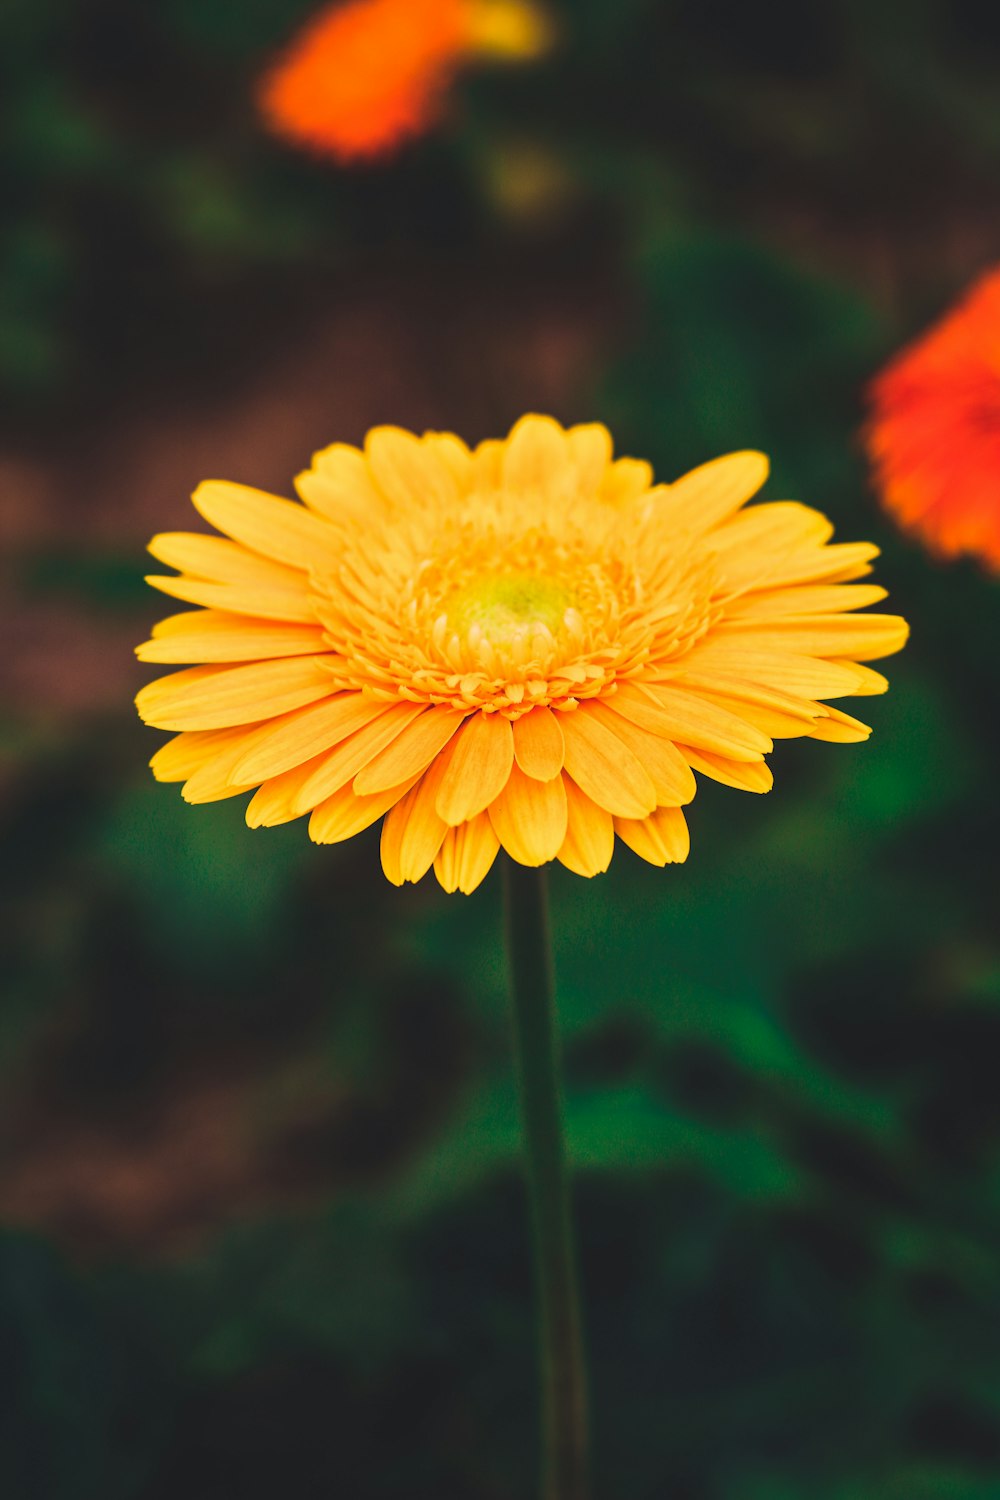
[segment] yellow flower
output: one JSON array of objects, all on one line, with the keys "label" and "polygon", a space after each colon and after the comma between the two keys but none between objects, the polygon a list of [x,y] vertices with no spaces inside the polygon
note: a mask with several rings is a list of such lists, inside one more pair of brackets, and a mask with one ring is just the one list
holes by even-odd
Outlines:
[{"label": "yellow flower", "polygon": [[302,505],[220,480],[200,485],[194,506],[224,537],[172,532],[153,538],[151,553],[180,574],[148,579],[163,592],[200,607],[163,620],[137,654],[146,662],[199,664],[151,683],[136,698],[145,722],[177,733],[150,762],[159,780],[182,781],[186,800],[204,803],[257,789],[246,810],[250,827],[279,824],[309,813],[309,835],[320,844],[344,840],[383,817],[381,861],[390,881],[419,880],[432,865],[445,890],[474,890],[502,847],[522,865],[557,860],[585,877],[607,869],[616,835],[655,866],[685,860],[690,842],[682,808],[695,796],[695,771],[736,788],[764,793],[773,782],[764,758],[778,736],[861,741],[870,729],[823,699],[884,692],[886,679],[862,663],[896,652],[908,634],[900,616],[855,612],[885,597],[883,588],[860,583],[878,549],[867,543],[831,545],[832,524],[816,510],[787,500],[744,508],[768,476],[767,459],[752,451],[721,457],[669,484],[655,484],[648,463],[613,457],[610,435],[600,424],[563,428],[547,417],[526,416],[502,439],[470,449],[454,435],[376,428],[362,450],[334,443],[295,481]]}]

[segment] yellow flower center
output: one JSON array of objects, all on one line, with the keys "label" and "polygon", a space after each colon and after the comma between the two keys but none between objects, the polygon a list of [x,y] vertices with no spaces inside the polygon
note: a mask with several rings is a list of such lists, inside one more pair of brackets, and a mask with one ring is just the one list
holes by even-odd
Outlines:
[{"label": "yellow flower center", "polygon": [[573,607],[573,595],[565,586],[537,575],[515,573],[476,580],[457,590],[448,602],[447,617],[450,628],[473,645],[485,637],[493,647],[510,646],[519,641],[529,642],[535,634],[547,637],[549,645],[568,625],[572,628],[579,618]]},{"label": "yellow flower center", "polygon": [[572,710],[580,700],[612,694],[617,684],[684,650],[709,627],[713,570],[710,562],[663,548],[656,515],[639,505],[618,507],[571,492],[542,504],[533,489],[474,489],[453,512],[429,506],[368,518],[364,530],[345,530],[337,569],[311,576],[314,607],[328,634],[333,675],[339,687],[470,711],[480,708],[518,718],[537,704]]}]

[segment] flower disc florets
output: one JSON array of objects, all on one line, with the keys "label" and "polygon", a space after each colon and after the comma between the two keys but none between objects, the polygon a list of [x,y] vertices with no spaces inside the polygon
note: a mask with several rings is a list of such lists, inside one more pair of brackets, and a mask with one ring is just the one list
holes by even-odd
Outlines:
[{"label": "flower disc florets", "polygon": [[506,438],[469,449],[454,436],[375,429],[361,451],[339,443],[319,454],[297,483],[303,506],[218,481],[200,486],[194,504],[229,540],[187,533],[155,537],[150,550],[181,573],[150,581],[201,609],[164,620],[139,655],[150,661],[200,664],[145,687],[137,702],[147,722],[179,732],[152,760],[157,777],[184,781],[184,796],[197,803],[256,789],[246,814],[252,827],[308,814],[314,840],[338,842],[384,816],[381,857],[390,880],[419,879],[432,864],[446,889],[474,889],[501,848],[526,865],[557,859],[585,876],[607,868],[616,835],[655,865],[685,858],[689,843],[682,808],[695,795],[694,771],[748,791],[767,791],[772,779],[764,758],[779,735],[863,740],[868,728],[821,699],[883,691],[886,681],[860,662],[899,649],[907,633],[899,617],[855,613],[885,591],[857,583],[877,550],[866,544],[832,546],[826,517],[792,501],[743,508],[766,478],[767,462],[756,453],[730,454],[665,486],[638,460],[612,458],[610,435],[598,424],[565,430],[549,418],[527,417]]}]

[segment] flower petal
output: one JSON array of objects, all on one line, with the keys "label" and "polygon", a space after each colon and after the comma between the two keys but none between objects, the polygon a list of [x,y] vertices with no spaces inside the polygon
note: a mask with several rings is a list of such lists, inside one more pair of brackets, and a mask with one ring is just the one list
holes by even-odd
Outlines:
[{"label": "flower petal", "polygon": [[644,817],[656,806],[656,793],[651,779],[641,762],[605,724],[582,704],[577,710],[562,714],[561,721],[565,742],[565,769],[581,789],[596,803],[610,813],[628,817]]},{"label": "flower petal", "polygon": [[269,557],[264,557],[227,538],[200,533],[173,532],[156,534],[148,544],[148,551],[159,561],[184,573],[209,581],[256,585],[269,589],[296,588],[302,580],[299,570],[287,567]]},{"label": "flower petal", "polygon": [[565,436],[568,450],[581,492],[595,495],[612,461],[612,440],[608,429],[601,423],[579,424],[567,430]]},{"label": "flower petal", "polygon": [[832,706],[827,706],[826,717],[817,720],[812,732],[812,737],[820,740],[838,743],[851,743],[862,742],[868,739],[872,732],[871,727],[857,719]]},{"label": "flower petal", "polygon": [[683,812],[678,808],[657,808],[650,816],[641,820],[614,818],[615,833],[641,858],[654,865],[662,867],[669,863],[685,861],[690,850],[690,838]]},{"label": "flower petal", "polygon": [[764,485],[769,473],[769,460],[761,453],[747,449],[706,462],[665,487],[656,504],[656,516],[664,528],[703,533],[716,526],[741,508]]},{"label": "flower petal", "polygon": [[278,588],[252,582],[229,583],[171,575],[146,575],[145,582],[162,593],[185,602],[232,613],[295,622],[315,624],[316,615],[305,578],[293,586]]},{"label": "flower petal", "polygon": [[370,431],[366,439],[365,451],[373,478],[378,486],[391,501],[402,508],[431,505],[447,510],[454,508],[458,500],[458,487],[451,471],[432,446],[424,443],[413,434],[392,426],[381,426]]},{"label": "flower petal", "polygon": [[552,418],[528,414],[519,420],[511,430],[502,458],[502,476],[504,485],[515,491],[536,490],[546,493],[566,487],[572,476],[566,433]]},{"label": "flower petal", "polygon": [[325,637],[321,626],[272,622],[205,609],[189,611],[163,619],[153,628],[153,638],[135,649],[140,661],[162,664],[238,662],[320,653],[325,649]]},{"label": "flower petal", "polygon": [[858,693],[862,673],[869,669],[834,660],[813,658],[782,650],[767,650],[749,646],[733,637],[725,640],[709,640],[695,647],[678,662],[677,678],[704,671],[717,672],[806,699],[823,699]]},{"label": "flower petal", "polygon": [[489,806],[489,817],[504,849],[521,865],[539,866],[555,858],[565,839],[567,826],[567,801],[562,775],[543,782],[529,778],[516,763],[511,769],[509,778],[499,797]]},{"label": "flower petal", "polygon": [[366,458],[360,450],[348,444],[336,443],[314,455],[311,469],[296,476],[295,485],[297,492],[310,509],[336,523],[362,524],[384,507],[384,501],[376,487]]},{"label": "flower petal", "polygon": [[360,795],[370,795],[400,784],[422,774],[434,758],[443,750],[466,717],[443,706],[433,706],[405,727],[401,733],[360,771],[354,780],[354,791]]},{"label": "flower petal", "polygon": [[390,788],[369,796],[358,796],[348,783],[313,809],[308,826],[309,836],[316,844],[331,844],[343,841],[371,826],[410,790],[411,782],[398,787]]},{"label": "flower petal", "polygon": [[694,778],[687,764],[671,740],[640,727],[615,710],[615,697],[606,702],[594,702],[591,712],[609,727],[619,740],[635,754],[649,775],[653,785],[658,805],[682,805],[691,801],[695,794],[696,786]]},{"label": "flower petal", "polygon": [[235,768],[236,780],[254,783],[276,776],[338,745],[359,729],[386,714],[391,705],[355,692],[343,692],[291,714],[279,724],[266,724],[247,736],[245,756]]},{"label": "flower petal", "polygon": [[220,747],[213,756],[202,763],[185,782],[182,788],[182,795],[185,801],[194,804],[210,803],[243,794],[252,788],[253,783],[237,783],[232,776],[232,770],[242,754],[242,743],[236,738],[224,746]]},{"label": "flower petal", "polygon": [[585,877],[592,877],[607,870],[612,857],[614,846],[614,827],[612,815],[594,802],[568,777],[563,778],[567,800],[567,827],[566,836],[557,856],[560,862],[573,872]]},{"label": "flower petal", "polygon": [[786,586],[747,593],[727,603],[725,620],[769,620],[788,616],[825,615],[864,608],[885,599],[888,590],[876,585],[821,584],[800,586]]},{"label": "flower petal", "polygon": [[416,882],[426,874],[442,846],[449,827],[436,811],[435,805],[448,761],[447,753],[437,759],[411,790],[389,810],[383,824],[381,845],[383,869],[392,883]]},{"label": "flower petal", "polygon": [[456,826],[486,809],[502,791],[513,765],[513,737],[510,721],[499,714],[480,713],[472,715],[461,727],[453,742],[454,747],[437,795],[437,812],[449,826]]},{"label": "flower petal", "polygon": [[349,782],[414,719],[424,711],[425,704],[395,703],[387,706],[384,711],[344,739],[328,753],[305,784],[295,804],[299,813],[308,812]]},{"label": "flower petal", "polygon": [[137,693],[136,703],[141,719],[157,728],[181,730],[216,729],[266,720],[330,694],[331,679],[322,657],[305,657],[296,659],[259,662],[232,667],[196,666],[152,682]]},{"label": "flower petal", "polygon": [[187,731],[177,734],[156,752],[149,763],[156,780],[162,782],[179,782],[187,779],[229,744],[244,744],[248,732],[245,726],[209,731]]},{"label": "flower petal", "polygon": [[757,793],[765,793],[771,790],[773,783],[773,774],[765,761],[745,762],[728,759],[708,751],[700,751],[688,746],[678,746],[679,750],[693,769],[724,785]]},{"label": "flower petal", "polygon": [[292,821],[300,816],[296,803],[302,787],[320,763],[322,757],[317,755],[266,780],[259,787],[247,805],[245,817],[248,828],[277,826]]},{"label": "flower petal", "polygon": [[557,776],[562,769],[564,756],[564,740],[558,717],[547,707],[537,707],[513,722],[514,754],[518,765],[529,776],[539,781],[548,781]]},{"label": "flower petal", "polygon": [[440,884],[449,893],[459,890],[468,895],[477,888],[491,868],[499,851],[500,844],[488,814],[484,811],[471,820],[448,830],[434,862],[434,870]]},{"label": "flower petal", "polygon": [[648,683],[641,686],[622,684],[614,698],[615,711],[639,725],[675,742],[691,743],[735,759],[754,760],[773,749],[772,740],[744,718],[719,708],[700,694],[689,692],[670,683]]},{"label": "flower petal", "polygon": [[821,657],[835,656],[861,661],[880,658],[900,651],[908,638],[909,628],[905,620],[898,615],[861,613],[818,616],[788,616],[767,621],[725,621],[716,629],[715,638],[719,640],[737,640],[753,648],[764,650],[773,645],[796,654]]},{"label": "flower petal", "polygon": [[336,534],[326,522],[301,505],[240,484],[215,480],[201,483],[192,496],[193,503],[201,515],[220,531],[266,557],[308,571],[324,560],[335,563]]}]

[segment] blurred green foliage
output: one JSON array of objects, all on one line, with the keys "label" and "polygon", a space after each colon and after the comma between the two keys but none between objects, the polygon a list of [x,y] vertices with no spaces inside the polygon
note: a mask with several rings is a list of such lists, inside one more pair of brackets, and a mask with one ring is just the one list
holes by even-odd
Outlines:
[{"label": "blurred green foliage", "polygon": [[[554,870],[554,918],[594,1396],[599,1496],[631,1500],[995,1500],[1000,1493],[1000,1094],[1000,950],[996,927],[996,587],[965,565],[942,570],[890,533],[866,491],[855,442],[861,386],[890,348],[958,287],[993,230],[1000,27],[967,3],[738,6],[734,0],[583,0],[560,8],[564,45],[538,69],[460,79],[451,119],[392,163],[343,173],[264,138],[249,101],[261,64],[311,9],[299,0],[167,0],[156,6],[16,0],[0,13],[4,224],[0,240],[0,372],[11,436],[42,447],[57,420],[117,422],[134,382],[173,381],[210,308],[221,341],[256,301],[282,309],[289,286],[341,286],[379,256],[403,278],[414,256],[490,267],[505,256],[524,285],[569,265],[616,308],[603,356],[565,401],[609,419],[623,450],[650,456],[664,475],[743,444],[774,454],[773,487],[823,506],[844,538],[873,535],[886,549],[878,574],[915,628],[888,697],[863,702],[877,731],[869,745],[781,744],[767,800],[703,784],[692,807],[690,864],[654,873],[620,848],[608,876],[586,883]],[[0,1168],[0,1492],[6,1500],[212,1500],[287,1495],[517,1500],[531,1492],[535,1447],[531,1302],[495,879],[469,900],[384,884],[375,831],[335,850],[310,847],[301,826],[251,834],[230,802],[192,810],[144,773],[152,738],[122,712],[63,725],[43,703],[7,714],[3,727],[3,1149]],[[113,619],[142,607],[135,559],[104,536],[88,549],[31,541],[14,560],[22,600]],[[511,162],[541,161],[556,207],[510,189]],[[204,1160],[195,1111],[205,1110],[225,1160]]]}]

